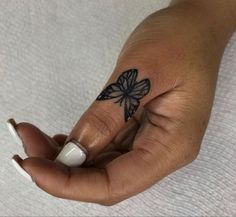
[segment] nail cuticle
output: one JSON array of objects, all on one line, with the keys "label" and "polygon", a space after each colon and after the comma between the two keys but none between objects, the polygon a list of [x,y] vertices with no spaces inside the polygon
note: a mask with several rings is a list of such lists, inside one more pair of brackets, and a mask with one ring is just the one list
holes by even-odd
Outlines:
[{"label": "nail cuticle", "polygon": [[75,138],[74,140],[73,138],[69,140],[66,144],[70,142],[71,142],[78,146],[86,155],[87,156],[88,156],[88,152],[86,148],[82,145],[81,146],[80,142],[78,142]]}]

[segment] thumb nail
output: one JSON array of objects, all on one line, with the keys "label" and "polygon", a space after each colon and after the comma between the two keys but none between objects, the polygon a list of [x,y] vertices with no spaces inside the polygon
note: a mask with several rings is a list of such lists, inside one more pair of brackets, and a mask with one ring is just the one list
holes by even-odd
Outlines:
[{"label": "thumb nail", "polygon": [[81,165],[86,159],[87,155],[87,151],[78,141],[72,140],[71,140],[63,147],[61,151],[58,155],[55,160],[55,162],[60,162],[70,167],[76,167]]}]

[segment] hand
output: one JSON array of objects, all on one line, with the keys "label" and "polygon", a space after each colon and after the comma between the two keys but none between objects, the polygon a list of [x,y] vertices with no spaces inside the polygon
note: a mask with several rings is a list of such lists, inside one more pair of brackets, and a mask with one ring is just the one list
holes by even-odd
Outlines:
[{"label": "hand", "polygon": [[[219,6],[219,14],[212,14],[204,3],[204,7],[192,1],[180,1],[172,6],[149,16],[136,28],[123,47],[113,73],[105,86],[104,90],[83,115],[73,129],[70,135],[57,135],[51,138],[36,127],[27,123],[19,123],[14,126],[23,143],[24,149],[29,158],[23,160],[17,155],[13,157],[19,164],[32,178],[37,186],[54,196],[81,201],[93,202],[106,205],[112,205],[132,196],[146,189],[175,170],[193,161],[198,155],[202,139],[208,122],[213,100],[215,87],[220,60],[226,44],[235,27],[231,21],[232,17],[228,15],[228,22],[221,22],[221,11]],[[70,138],[74,138],[80,141],[88,150],[89,158],[83,166],[78,168],[71,168],[53,161],[66,140]],[[127,89],[131,85],[128,95],[137,94],[132,99],[120,94],[121,88]],[[119,76],[127,76],[128,85],[123,81],[118,85]],[[134,82],[141,82],[139,88],[132,86]],[[129,74],[123,73],[130,69],[138,69]],[[107,89],[112,83],[116,84]]]}]

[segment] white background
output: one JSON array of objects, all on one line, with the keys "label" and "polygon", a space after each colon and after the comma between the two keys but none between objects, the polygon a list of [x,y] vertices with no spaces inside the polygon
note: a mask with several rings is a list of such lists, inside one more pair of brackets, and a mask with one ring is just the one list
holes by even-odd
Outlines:
[{"label": "white background", "polygon": [[149,14],[167,5],[169,1],[161,0],[126,0],[66,1],[0,0],[0,139],[0,215],[9,216],[71,216],[75,215],[84,216],[139,216],[143,215],[156,216],[225,215],[236,216],[236,35],[233,36],[225,52],[220,70],[214,106],[210,122],[204,139],[199,157],[190,165],[174,173],[141,194],[112,207],[105,207],[98,205],[59,199],[47,194],[20,176],[12,166],[10,160],[12,155],[17,153],[24,157],[22,148],[15,144],[5,126],[5,121],[10,117],[14,117],[18,122],[29,121],[51,135],[58,133],[68,133],[76,121],[98,94],[113,68],[122,45],[135,26]]}]

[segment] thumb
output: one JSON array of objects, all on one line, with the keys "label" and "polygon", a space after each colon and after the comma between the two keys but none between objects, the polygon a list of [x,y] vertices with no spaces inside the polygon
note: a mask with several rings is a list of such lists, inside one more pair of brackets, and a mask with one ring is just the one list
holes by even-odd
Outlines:
[{"label": "thumb", "polygon": [[[155,97],[157,92],[151,91],[151,86],[156,84],[150,81],[151,74],[148,70],[133,68],[126,70],[119,69],[117,68],[108,81],[104,89],[83,115],[81,116],[80,120],[76,123],[66,141],[66,144],[58,156],[56,160],[61,162],[69,166],[77,166],[83,163],[86,158],[87,157],[87,161],[92,160],[106,145],[110,143],[115,136],[140,107],[146,104],[150,100]],[[87,156],[85,154],[81,154],[81,148],[85,153],[84,147],[87,151]],[[154,77],[152,80],[155,81]]]}]

